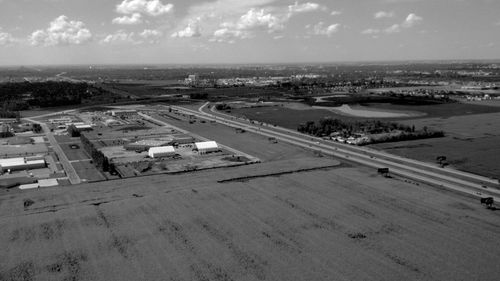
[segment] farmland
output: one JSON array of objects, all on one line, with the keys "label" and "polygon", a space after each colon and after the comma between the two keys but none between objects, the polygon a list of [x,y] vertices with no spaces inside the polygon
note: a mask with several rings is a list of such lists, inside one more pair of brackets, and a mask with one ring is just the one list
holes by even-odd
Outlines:
[{"label": "farmland", "polygon": [[458,169],[493,177],[497,177],[500,173],[500,167],[497,159],[500,154],[500,148],[498,144],[500,141],[500,125],[494,121],[500,119],[500,114],[487,114],[468,116],[460,116],[448,118],[432,118],[408,121],[406,122],[420,126],[426,126],[433,129],[446,131],[447,137],[438,139],[426,140],[419,140],[407,142],[390,143],[374,145],[374,147],[385,150],[391,153],[429,162],[433,162],[437,156],[443,155],[447,157],[450,165]]},{"label": "farmland", "polygon": [[[333,277],[343,280],[495,280],[500,272],[497,266],[499,254],[499,213],[486,210],[468,199],[425,186],[406,182],[397,178],[389,179],[378,176],[374,170],[339,166],[326,169],[217,184],[218,180],[247,175],[249,171],[247,167],[202,171],[192,174],[157,176],[88,184],[75,189],[49,188],[30,193],[6,192],[0,195],[0,244],[3,250],[0,254],[0,275],[3,280],[166,280],[329,280]],[[280,168],[282,161],[254,165],[262,171]],[[335,161],[317,159],[315,166],[331,166]],[[305,158],[303,168],[312,162]],[[283,165],[281,170],[290,169]]]},{"label": "farmland", "polygon": [[[448,157],[449,164],[458,169],[490,177],[498,177],[500,169],[495,155],[500,155],[498,144],[500,137],[497,133],[500,129],[497,123],[491,121],[500,118],[498,111],[499,107],[453,103],[440,105],[426,106],[426,110],[429,114],[426,118],[408,119],[388,119],[393,121],[418,128],[427,127],[434,130],[445,132],[446,137],[442,138],[386,143],[371,146],[398,155],[426,162],[434,162],[437,156],[444,155]],[[245,116],[250,119],[278,125],[295,130],[300,124],[310,120],[319,120],[326,117],[335,118],[350,121],[367,119],[342,116],[326,110],[308,110],[301,107],[296,110],[285,107],[258,107],[254,108],[231,109],[231,114],[238,116]],[[438,107],[443,110],[440,117]],[[377,104],[378,109],[384,107]]]}]

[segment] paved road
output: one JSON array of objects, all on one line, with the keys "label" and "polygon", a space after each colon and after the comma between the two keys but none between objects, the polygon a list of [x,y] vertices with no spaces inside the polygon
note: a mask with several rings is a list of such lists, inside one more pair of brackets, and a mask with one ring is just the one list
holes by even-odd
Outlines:
[{"label": "paved road", "polygon": [[66,173],[71,184],[79,184],[82,182],[76,171],[72,165],[59,144],[55,138],[54,135],[46,124],[39,121],[34,120],[30,118],[23,118],[33,123],[37,123],[41,125],[51,145],[58,156],[59,157],[59,161],[63,167],[63,168]]},{"label": "paved road", "polygon": [[340,144],[305,135],[283,128],[271,126],[258,126],[247,121],[213,111],[207,111],[208,102],[197,111],[178,106],[172,107],[178,110],[233,127],[238,128],[244,128],[245,130],[283,141],[303,147],[317,150],[323,153],[371,167],[377,168],[384,167],[389,167],[392,173],[411,179],[456,191],[477,197],[492,196],[498,201],[500,198],[500,190],[491,187],[487,188],[482,187],[486,184],[490,186],[495,186],[499,183],[491,179],[451,169],[444,169],[430,165],[431,164],[396,156],[366,148]]}]

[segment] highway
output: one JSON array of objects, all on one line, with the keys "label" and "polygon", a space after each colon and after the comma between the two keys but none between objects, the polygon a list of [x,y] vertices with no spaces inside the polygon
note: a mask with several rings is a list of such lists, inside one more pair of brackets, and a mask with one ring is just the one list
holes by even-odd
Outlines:
[{"label": "highway", "polygon": [[171,106],[175,109],[191,115],[210,120],[214,120],[219,123],[236,128],[242,128],[248,131],[289,143],[318,151],[322,153],[370,167],[377,168],[389,168],[391,174],[397,175],[420,182],[466,194],[475,197],[494,197],[495,200],[500,200],[500,190],[497,189],[498,185],[498,181],[477,175],[464,172],[449,168],[443,168],[427,163],[415,160],[405,158],[368,148],[342,144],[331,141],[327,141],[284,128],[275,126],[257,125],[248,120],[241,119],[215,111],[213,106],[209,111],[209,103],[205,103],[198,111],[178,106]]}]

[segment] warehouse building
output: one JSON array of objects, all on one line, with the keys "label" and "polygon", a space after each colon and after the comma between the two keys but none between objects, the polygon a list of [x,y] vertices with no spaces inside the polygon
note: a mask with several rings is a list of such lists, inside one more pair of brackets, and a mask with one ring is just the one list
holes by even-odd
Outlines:
[{"label": "warehouse building", "polygon": [[212,152],[216,152],[220,151],[220,149],[218,145],[215,141],[208,141],[206,142],[199,142],[195,143],[195,150],[197,150],[200,154],[204,154]]},{"label": "warehouse building", "polygon": [[46,163],[44,159],[32,158],[34,159],[26,158],[9,158],[7,159],[0,159],[0,173],[4,173],[10,170],[11,171],[31,169],[35,169],[44,168],[46,167]]},{"label": "warehouse building", "polygon": [[173,146],[164,146],[160,147],[151,147],[148,152],[149,157],[154,158],[159,158],[164,157],[173,156],[176,154]]}]

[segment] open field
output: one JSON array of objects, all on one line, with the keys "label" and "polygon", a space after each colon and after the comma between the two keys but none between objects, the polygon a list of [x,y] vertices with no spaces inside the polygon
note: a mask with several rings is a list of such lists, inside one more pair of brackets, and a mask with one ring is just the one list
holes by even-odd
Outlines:
[{"label": "open field", "polygon": [[[0,193],[0,276],[2,280],[333,280],[497,280],[499,273],[500,243],[497,238],[500,233],[499,213],[488,210],[470,199],[421,185],[417,186],[397,179],[382,178],[370,169],[340,167],[229,183],[216,183],[227,176],[223,169],[176,175],[160,176],[96,183],[73,188],[50,188],[29,192],[12,191]],[[249,172],[249,166],[224,169],[235,175],[243,176]]]},{"label": "open field", "polygon": [[[64,143],[60,144],[60,145],[63,150],[63,151],[68,158],[69,161],[83,160],[90,159],[90,157],[87,153],[83,148],[83,146],[80,141],[78,142],[68,143]],[[76,145],[74,149],[70,146],[73,146]],[[77,145],[78,148],[76,148]]]},{"label": "open field", "polygon": [[204,123],[197,121],[191,125],[186,121],[180,121],[172,119],[161,119],[161,117],[155,116],[159,119],[186,130],[192,131],[202,136],[240,151],[242,151],[258,158],[262,161],[274,161],[288,159],[301,158],[313,155],[312,151],[284,143],[276,144],[271,143],[268,139],[259,135],[248,133],[236,133],[235,129],[222,125],[208,122]]},{"label": "open field", "polygon": [[[261,107],[250,108],[232,109],[231,114],[238,116],[245,116],[250,119],[260,121],[285,127],[295,129],[302,123],[309,121],[316,121],[324,117],[335,118],[345,120],[357,120],[376,119],[376,115],[368,118],[349,116],[342,114],[335,113],[333,108],[314,108],[306,105],[296,104],[290,104],[285,106]],[[456,116],[469,116],[477,114],[497,113],[500,112],[500,108],[492,106],[456,103],[420,106],[397,105],[378,103],[372,103],[370,104],[363,104],[362,110],[367,111],[380,111],[395,112],[401,114],[406,112],[409,117],[387,117],[391,114],[384,115],[384,120],[402,121],[411,119],[414,120],[416,115],[421,115],[420,118],[446,118]]]},{"label": "open field", "polygon": [[433,118],[407,121],[406,124],[414,124],[420,127],[426,126],[433,129],[446,131],[447,137],[443,138],[392,143],[379,144],[372,146],[381,149],[386,150],[391,153],[427,162],[434,162],[437,156],[446,156],[450,164],[458,169],[496,178],[500,178],[500,165],[498,165],[498,157],[500,154],[500,125],[496,120],[500,120],[500,113],[467,116],[462,116],[447,118]]},{"label": "open field", "polygon": [[89,182],[101,181],[106,180],[106,178],[95,166],[91,161],[79,161],[77,162],[72,162],[71,165],[75,168],[76,172],[81,179],[84,179]]}]

